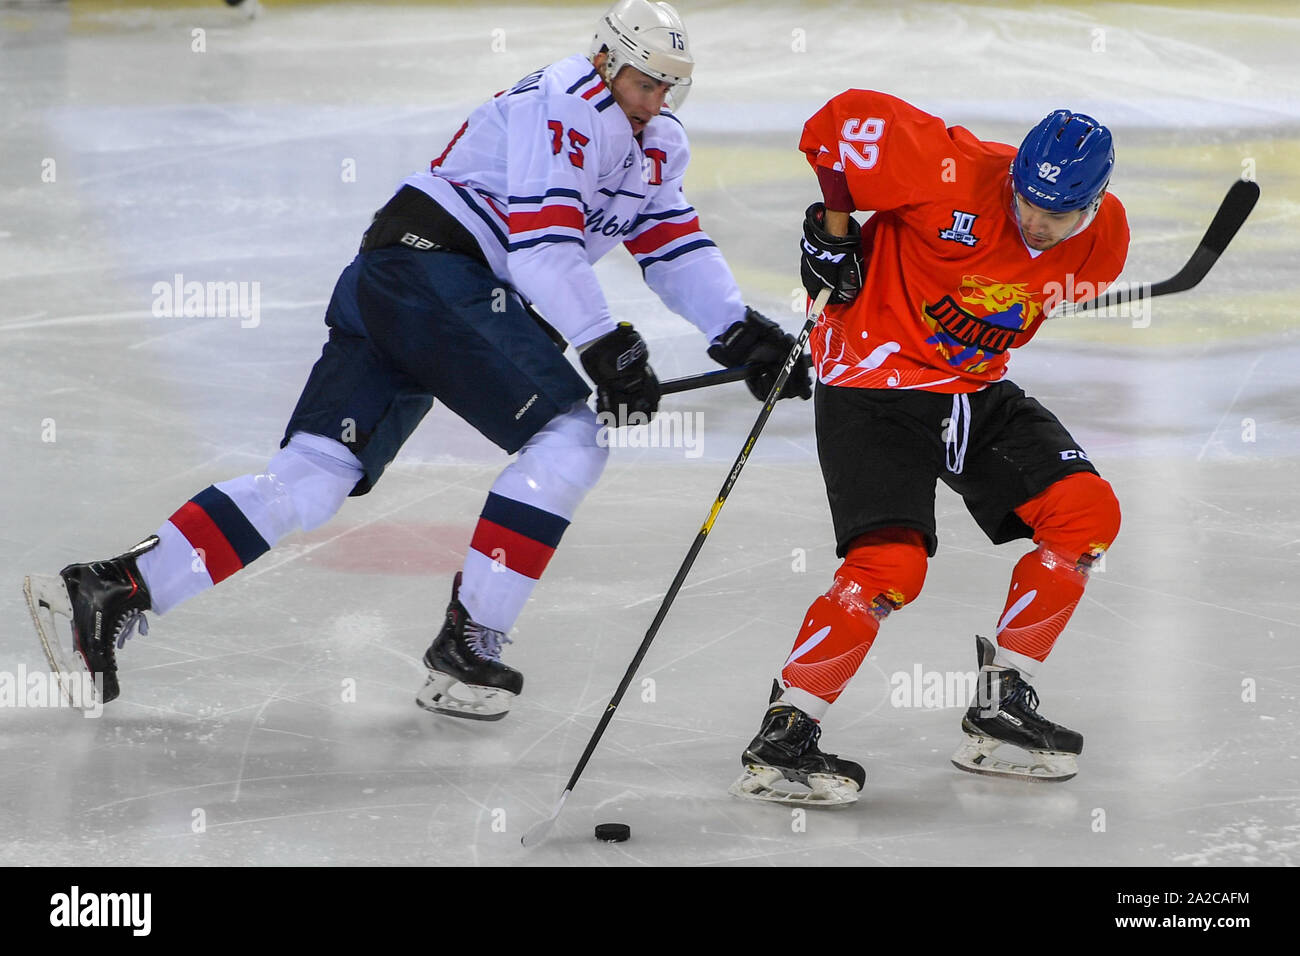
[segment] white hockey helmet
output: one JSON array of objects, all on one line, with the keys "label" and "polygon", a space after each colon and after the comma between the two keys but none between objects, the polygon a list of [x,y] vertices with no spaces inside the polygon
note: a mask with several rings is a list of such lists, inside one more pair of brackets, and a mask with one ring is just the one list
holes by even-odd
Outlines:
[{"label": "white hockey helmet", "polygon": [[604,50],[609,55],[603,72],[606,83],[611,83],[623,66],[630,65],[645,74],[672,86],[667,98],[670,108],[679,110],[689,90],[694,62],[690,54],[688,37],[680,16],[670,3],[651,0],[618,0],[602,17],[597,26],[590,52],[591,58]]}]

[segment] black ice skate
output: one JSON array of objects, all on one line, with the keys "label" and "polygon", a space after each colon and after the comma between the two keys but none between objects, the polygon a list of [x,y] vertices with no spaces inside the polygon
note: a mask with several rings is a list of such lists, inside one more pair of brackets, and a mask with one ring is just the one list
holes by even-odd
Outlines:
[{"label": "black ice skate", "polygon": [[116,654],[138,627],[140,634],[148,634],[148,624],[143,612],[151,610],[151,598],[136,564],[139,558],[160,542],[154,535],[125,553],[107,560],[66,566],[57,576],[33,575],[24,579],[24,592],[45,654],[58,679],[65,698],[75,706],[89,707],[95,701],[84,692],[78,677],[83,674],[60,637],[54,617],[55,613],[70,618],[72,635],[71,650],[81,657],[103,703],[119,697]]},{"label": "black ice skate", "polygon": [[[740,758],[746,772],[728,789],[732,794],[746,798],[783,803],[795,803],[813,806],[839,806],[855,802],[865,782],[865,771],[857,764],[820,751],[817,744],[822,729],[810,716],[792,705],[773,703],[765,714],[760,731]],[[780,688],[774,686],[773,701],[779,696]],[[806,789],[792,789],[786,784],[795,784]]]},{"label": "black ice skate", "polygon": [[[977,647],[981,668],[977,678],[976,699],[963,718],[962,727],[967,739],[952,756],[952,763],[960,769],[979,774],[1047,782],[1062,782],[1075,776],[1078,770],[1076,758],[1082,751],[1083,735],[1041,717],[1037,712],[1038,695],[1015,669],[997,669],[991,666],[996,647],[986,638],[977,636]],[[1025,756],[995,753],[1004,744],[1024,752]]]},{"label": "black ice skate", "polygon": [[511,641],[502,633],[475,623],[458,599],[462,576],[459,571],[455,576],[452,595],[442,629],[424,655],[424,661],[430,675],[415,700],[423,708],[447,715],[480,720],[500,720],[509,710],[512,699],[522,691],[523,674],[499,661],[502,645]]}]

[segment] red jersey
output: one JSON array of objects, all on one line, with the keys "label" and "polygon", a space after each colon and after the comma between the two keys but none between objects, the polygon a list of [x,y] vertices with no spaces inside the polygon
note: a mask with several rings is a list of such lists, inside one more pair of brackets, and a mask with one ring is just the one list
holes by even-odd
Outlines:
[{"label": "red jersey", "polygon": [[1122,203],[1107,193],[1092,223],[1047,251],[1035,253],[1023,241],[1015,215],[1009,169],[1017,149],[1005,144],[981,141],[963,127],[945,128],[943,121],[895,97],[875,91],[849,90],[832,99],[806,123],[799,146],[812,166],[844,172],[855,209],[875,211],[862,230],[867,265],[861,292],[852,304],[827,306],[812,336],[812,351],[819,378],[825,384],[870,388],[912,388],[949,393],[974,391],[1005,376],[1010,351],[1033,337],[1045,315],[1062,297],[1081,301],[1095,296],[1118,277],[1127,256],[1129,231]]}]

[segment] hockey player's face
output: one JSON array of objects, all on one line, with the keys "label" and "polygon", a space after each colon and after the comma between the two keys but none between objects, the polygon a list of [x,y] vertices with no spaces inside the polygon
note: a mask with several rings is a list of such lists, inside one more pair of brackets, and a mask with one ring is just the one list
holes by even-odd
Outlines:
[{"label": "hockey player's face", "polygon": [[671,85],[651,77],[632,66],[624,66],[616,76],[611,86],[611,91],[616,102],[627,116],[635,134],[640,134],[645,128],[650,119],[660,113]]},{"label": "hockey player's face", "polygon": [[1084,214],[1083,210],[1067,212],[1054,212],[1032,204],[1016,193],[1015,198],[1016,211],[1021,231],[1027,246],[1037,251],[1044,251],[1053,247],[1070,236],[1077,227]]}]

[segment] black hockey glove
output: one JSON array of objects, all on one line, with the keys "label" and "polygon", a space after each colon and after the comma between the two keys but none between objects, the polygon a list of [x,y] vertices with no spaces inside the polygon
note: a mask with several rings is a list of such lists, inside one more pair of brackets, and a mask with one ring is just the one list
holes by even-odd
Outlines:
[{"label": "black hockey glove", "polygon": [[801,280],[810,297],[815,298],[826,287],[832,288],[829,304],[842,304],[852,302],[861,289],[864,264],[861,241],[861,227],[850,216],[848,236],[836,237],[827,232],[824,227],[826,209],[823,203],[813,203],[806,211],[801,249]]},{"label": "black hockey glove", "polygon": [[[750,392],[761,401],[766,399],[796,341],[794,336],[783,331],[778,325],[755,310],[747,307],[745,318],[732,324],[708,349],[708,355],[720,364],[729,368],[745,365],[753,366],[745,380]],[[797,362],[786,381],[779,398],[810,398],[812,393],[809,371],[804,362]]]},{"label": "black hockey glove", "polygon": [[630,414],[641,413],[645,421],[632,424],[648,423],[657,411],[661,394],[658,380],[648,362],[648,347],[629,322],[620,322],[616,329],[584,346],[580,354],[582,365],[596,386],[598,415],[610,421],[612,428],[628,424]]}]

